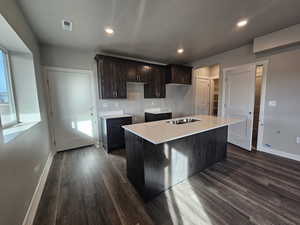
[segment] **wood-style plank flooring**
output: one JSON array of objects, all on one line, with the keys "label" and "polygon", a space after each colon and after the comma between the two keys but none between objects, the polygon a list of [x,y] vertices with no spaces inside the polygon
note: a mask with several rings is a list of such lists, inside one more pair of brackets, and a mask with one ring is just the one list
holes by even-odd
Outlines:
[{"label": "wood-style plank flooring", "polygon": [[300,224],[300,163],[295,161],[282,158],[259,152],[250,153],[228,144],[228,159],[202,172],[175,186],[152,201],[145,204],[140,198],[126,178],[126,167],[125,150],[120,150],[108,156],[103,150],[91,147],[59,153],[55,156],[42,197],[35,220],[34,225],[170,225],[174,224],[187,225],[239,225],[268,224],[277,225]]}]

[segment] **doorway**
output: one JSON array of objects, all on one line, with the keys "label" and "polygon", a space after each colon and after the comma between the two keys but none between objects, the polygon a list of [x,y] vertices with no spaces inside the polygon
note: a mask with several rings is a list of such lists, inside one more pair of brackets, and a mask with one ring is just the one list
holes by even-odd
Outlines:
[{"label": "doorway", "polygon": [[252,146],[252,150],[257,150],[257,141],[258,137],[259,121],[260,111],[261,99],[261,95],[262,81],[264,66],[262,65],[257,65],[256,68],[255,88],[255,95],[254,110],[253,125]]},{"label": "doorway", "polygon": [[266,78],[267,62],[263,62],[250,64],[223,69],[224,74],[222,82],[223,86],[222,97],[222,116],[240,119],[243,121],[239,123],[229,126],[228,133],[228,142],[250,151],[255,150],[260,148],[262,144],[263,132],[264,104],[265,94]]},{"label": "doorway", "polygon": [[94,89],[93,74],[89,71],[74,70],[58,68],[46,68],[48,93],[49,109],[49,124],[54,146],[57,151],[61,151],[95,144],[96,136],[96,113]]},{"label": "doorway", "polygon": [[209,66],[198,68],[193,71],[194,82],[193,83],[194,88],[195,106],[195,114],[210,115],[218,116],[219,94],[219,79],[220,67],[217,63],[216,65]]}]

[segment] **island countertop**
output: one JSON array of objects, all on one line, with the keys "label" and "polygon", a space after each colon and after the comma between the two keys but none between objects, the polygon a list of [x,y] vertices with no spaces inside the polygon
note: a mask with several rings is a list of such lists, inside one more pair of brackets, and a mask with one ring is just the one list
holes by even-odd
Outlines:
[{"label": "island countertop", "polygon": [[183,124],[175,124],[167,123],[168,120],[164,120],[152,122],[129,125],[123,126],[124,129],[154,144],[159,144],[174,140],[196,134],[200,133],[225,126],[226,126],[240,122],[242,120],[235,119],[231,119],[206,115],[197,115],[193,116],[186,117],[173,119],[171,120],[176,120],[186,118],[194,118],[199,120],[199,121]]}]

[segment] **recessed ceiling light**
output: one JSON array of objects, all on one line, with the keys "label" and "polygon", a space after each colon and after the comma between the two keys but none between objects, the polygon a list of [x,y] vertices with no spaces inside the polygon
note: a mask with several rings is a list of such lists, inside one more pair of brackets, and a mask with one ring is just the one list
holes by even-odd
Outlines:
[{"label": "recessed ceiling light", "polygon": [[244,19],[246,20],[242,20],[237,23],[238,28],[239,27],[243,27],[247,25],[248,24],[248,20]]},{"label": "recessed ceiling light", "polygon": [[178,54],[182,54],[184,51],[184,49],[183,48],[179,48],[177,51]]},{"label": "recessed ceiling light", "polygon": [[114,34],[114,30],[110,27],[106,27],[105,30],[106,33],[110,35],[113,35]]}]

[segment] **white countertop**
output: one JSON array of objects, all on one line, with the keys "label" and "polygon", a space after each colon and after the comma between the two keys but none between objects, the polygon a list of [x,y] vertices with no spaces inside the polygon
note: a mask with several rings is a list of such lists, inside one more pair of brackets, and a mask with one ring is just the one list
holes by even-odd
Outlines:
[{"label": "white countertop", "polygon": [[107,115],[99,116],[102,118],[106,120],[107,119],[121,118],[128,117],[132,117],[132,115],[126,114],[121,114],[119,115]]},{"label": "white countertop", "polygon": [[147,109],[146,108],[145,113],[157,114],[172,113],[172,111],[170,109],[166,108],[149,108],[151,109]]},{"label": "white countertop", "polygon": [[[154,144],[159,144],[167,142],[173,140],[203,132],[225,126],[241,122],[241,120],[237,119],[230,119],[219,117],[204,115],[196,115],[194,116],[190,116],[187,118],[191,118],[199,119],[200,121],[184,124],[172,124],[165,122],[169,120],[164,120],[146,123],[142,123],[130,125],[123,126],[123,128],[148,141]],[[181,118],[171,119],[176,120]],[[188,117],[184,117],[182,118],[186,118]]]}]

